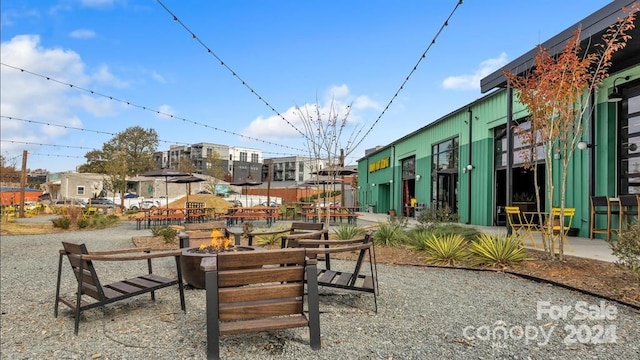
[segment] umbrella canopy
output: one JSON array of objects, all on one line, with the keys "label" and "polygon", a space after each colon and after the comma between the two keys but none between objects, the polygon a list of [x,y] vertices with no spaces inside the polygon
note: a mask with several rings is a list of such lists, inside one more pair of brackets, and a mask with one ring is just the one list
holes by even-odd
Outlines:
[{"label": "umbrella canopy", "polygon": [[190,173],[183,172],[175,169],[164,168],[150,171],[140,175],[142,176],[149,177],[165,177],[166,204],[167,210],[169,207],[168,180],[169,177],[178,177],[191,176]]},{"label": "umbrella canopy", "polygon": [[338,176],[346,176],[356,174],[358,173],[358,171],[354,169],[343,167],[330,167],[324,169],[318,170],[311,173],[312,175],[333,176],[333,175]]},{"label": "umbrella canopy", "polygon": [[189,196],[191,191],[190,184],[192,183],[201,182],[205,181],[205,179],[193,175],[189,175],[187,176],[183,176],[175,177],[173,178],[168,180],[168,182],[175,183],[182,183],[187,184],[187,197],[186,202],[189,202]]},{"label": "umbrella canopy", "polygon": [[[261,185],[263,183],[258,181],[257,181],[249,177],[232,183],[230,183],[230,185],[246,187],[253,186]],[[248,192],[245,188],[245,206],[248,206]]]}]

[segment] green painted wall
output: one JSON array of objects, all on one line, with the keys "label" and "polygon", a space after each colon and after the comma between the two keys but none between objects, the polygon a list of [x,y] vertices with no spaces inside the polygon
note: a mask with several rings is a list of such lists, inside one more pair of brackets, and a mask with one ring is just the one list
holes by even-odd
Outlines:
[{"label": "green painted wall", "polygon": [[[498,90],[388,145],[381,150],[359,161],[360,202],[365,205],[371,203],[377,206],[377,212],[386,212],[391,208],[402,209],[401,164],[404,158],[416,156],[416,173],[422,177],[416,184],[416,196],[419,202],[430,203],[432,190],[431,170],[431,146],[453,137],[459,137],[458,193],[459,205],[458,211],[460,222],[486,226],[493,225],[495,201],[494,129],[507,123],[507,94],[506,90]],[[617,172],[616,145],[617,124],[616,119],[617,109],[615,104],[606,102],[607,96],[612,90],[613,78],[630,75],[632,79],[640,78],[640,65],[617,74],[605,80],[596,95],[595,121],[596,125],[596,139],[594,148],[583,150],[575,150],[567,172],[566,207],[576,207],[576,214],[572,226],[580,229],[580,236],[588,236],[589,206],[589,189],[588,185],[589,157],[594,154],[596,163],[594,171],[595,195],[616,195]],[[559,205],[560,160],[554,160],[552,165],[555,187],[553,205]],[[367,165],[385,157],[390,157],[390,164],[388,168],[369,173]],[[527,115],[526,109],[514,99],[512,119],[516,120]],[[469,158],[469,119],[472,125],[472,137],[471,141],[472,159]],[[588,124],[585,114],[583,139],[588,139]],[[466,164],[472,164],[474,168],[471,172],[465,170]]]}]

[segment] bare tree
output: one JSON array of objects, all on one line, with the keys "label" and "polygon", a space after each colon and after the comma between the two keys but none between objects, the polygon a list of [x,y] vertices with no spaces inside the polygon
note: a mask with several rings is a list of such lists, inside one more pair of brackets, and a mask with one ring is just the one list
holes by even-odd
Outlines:
[{"label": "bare tree", "polygon": [[[316,160],[316,173],[319,164],[325,162],[327,166],[324,170],[329,178],[333,179],[337,177],[340,167],[344,165],[342,159],[354,150],[353,146],[360,129],[358,126],[353,126],[349,119],[352,108],[351,104],[342,107],[332,98],[328,105],[324,107],[319,104],[316,98],[316,104],[296,108],[296,113],[303,126],[303,132],[306,138],[306,146],[310,157]],[[330,212],[326,210],[325,227],[329,227]],[[316,180],[321,176],[316,174]],[[346,136],[346,140],[342,138]]]}]

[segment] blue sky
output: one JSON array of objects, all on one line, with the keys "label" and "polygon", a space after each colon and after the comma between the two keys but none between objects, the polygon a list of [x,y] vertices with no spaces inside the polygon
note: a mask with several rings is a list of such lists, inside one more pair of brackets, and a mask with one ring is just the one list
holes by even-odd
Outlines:
[{"label": "blue sky", "polygon": [[[326,108],[332,99],[339,109],[351,104],[350,121],[341,138],[349,153],[346,162],[354,164],[366,149],[391,142],[482,96],[478,87],[481,78],[609,3],[603,0],[464,0],[393,102],[389,103],[457,4],[457,0],[404,1],[378,0],[280,0],[276,1],[240,0],[203,1],[155,0],[5,0],[1,2],[1,154],[20,167],[23,149],[29,151],[28,168],[43,168],[53,172],[73,170],[85,161],[83,155],[132,125],[156,129],[161,140],[159,150],[167,150],[170,145],[206,142],[261,149],[266,157],[305,155],[306,143],[298,130],[305,131],[294,109],[314,104]],[[229,67],[222,66],[164,7],[176,16],[198,39]],[[111,97],[119,101],[76,89],[78,87]]]}]

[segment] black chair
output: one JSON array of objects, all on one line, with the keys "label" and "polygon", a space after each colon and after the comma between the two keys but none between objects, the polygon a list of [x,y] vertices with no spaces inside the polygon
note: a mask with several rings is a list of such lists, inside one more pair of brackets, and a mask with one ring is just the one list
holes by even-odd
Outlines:
[{"label": "black chair", "polygon": [[620,228],[628,228],[629,223],[632,223],[631,218],[635,217],[636,221],[638,221],[638,211],[639,207],[640,195],[619,195],[620,207]]}]

